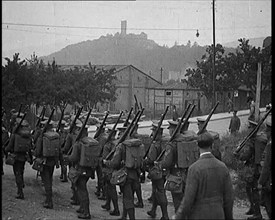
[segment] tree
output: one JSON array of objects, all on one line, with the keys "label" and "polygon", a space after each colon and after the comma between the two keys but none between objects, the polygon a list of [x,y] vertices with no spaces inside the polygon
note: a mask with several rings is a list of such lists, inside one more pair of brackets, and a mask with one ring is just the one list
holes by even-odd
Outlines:
[{"label": "tree", "polygon": [[[211,45],[206,48],[206,52],[207,54],[202,55],[202,61],[196,61],[197,65],[196,69],[192,68],[188,68],[185,75],[188,77],[187,82],[192,87],[201,89],[206,97],[207,97],[210,101],[213,93],[213,68],[212,64],[213,56],[213,46]],[[216,71],[215,82],[215,91],[220,91],[226,89],[227,89],[228,85],[223,83],[221,84],[224,78],[224,70],[223,68],[224,60],[223,56],[224,52],[222,45],[218,44],[217,44],[215,48],[215,55],[216,65],[215,67]]]},{"label": "tree", "polygon": [[225,57],[228,75],[232,77],[238,85],[244,85],[251,90],[252,94],[255,96],[256,92],[257,78],[258,62],[262,62],[262,86],[261,90],[263,91],[271,88],[271,58],[270,60],[271,52],[271,46],[264,48],[261,52],[260,48],[253,47],[249,45],[249,41],[244,38],[237,40],[240,42],[239,47],[236,51],[236,53],[230,53]]}]

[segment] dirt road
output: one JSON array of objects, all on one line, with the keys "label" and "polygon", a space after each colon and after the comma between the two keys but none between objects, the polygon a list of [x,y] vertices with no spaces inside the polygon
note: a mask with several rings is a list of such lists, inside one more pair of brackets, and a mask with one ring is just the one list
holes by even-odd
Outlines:
[{"label": "dirt road", "polygon": [[[54,209],[52,210],[44,209],[42,205],[45,198],[44,193],[44,188],[42,187],[40,178],[36,181],[36,173],[29,164],[26,164],[25,171],[25,186],[24,190],[25,196],[25,200],[19,200],[15,199],[16,193],[16,187],[13,174],[12,167],[4,164],[4,171],[5,173],[2,177],[2,220],[15,220],[19,219],[34,220],[51,220],[66,219],[70,220],[77,219],[77,213],[74,211],[79,207],[70,205],[71,190],[69,182],[65,183],[60,182],[59,177],[60,173],[60,169],[56,169],[54,173],[53,190]],[[101,205],[104,204],[104,201],[98,200],[94,194],[96,184],[95,180],[90,179],[88,182],[88,187],[90,198],[90,210],[92,215],[92,219],[118,219],[118,217],[110,216],[108,212],[101,209]],[[151,219],[147,216],[146,212],[150,209],[151,205],[147,200],[151,192],[151,183],[147,180],[142,186],[142,190],[145,208],[141,209],[135,209],[136,217],[138,219]],[[247,219],[244,214],[247,209],[247,205],[245,201],[239,201],[235,200],[234,209],[234,219]],[[168,199],[169,203],[168,208],[170,218],[174,213],[174,209],[170,192],[167,192]],[[120,210],[122,210],[122,198],[119,196],[119,202]],[[160,207],[157,211],[157,220],[161,217]],[[265,210],[262,208],[262,213],[266,219],[268,219]]]}]

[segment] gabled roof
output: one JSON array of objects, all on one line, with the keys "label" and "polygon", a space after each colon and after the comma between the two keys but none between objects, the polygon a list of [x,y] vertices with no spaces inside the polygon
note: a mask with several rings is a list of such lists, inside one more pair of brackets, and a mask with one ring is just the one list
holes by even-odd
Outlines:
[{"label": "gabled roof", "polygon": [[[128,67],[131,67],[138,71],[147,77],[161,85],[161,82],[160,82],[149,75],[145,73],[139,69],[132,65],[90,65],[93,67],[97,67],[95,68],[100,69],[109,70],[115,68],[115,72],[119,72]],[[58,65],[58,68],[61,70],[68,70],[76,68],[87,70],[89,69],[89,65]]]}]

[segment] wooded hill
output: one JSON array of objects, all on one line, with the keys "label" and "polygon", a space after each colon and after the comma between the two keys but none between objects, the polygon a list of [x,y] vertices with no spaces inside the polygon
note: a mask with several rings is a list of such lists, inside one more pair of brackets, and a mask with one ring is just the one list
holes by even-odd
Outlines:
[{"label": "wooded hill", "polygon": [[[174,45],[173,47],[161,46],[156,43],[152,40],[148,39],[146,33],[141,33],[140,35],[132,34],[128,34],[124,36],[118,33],[114,35],[101,36],[100,39],[84,41],[76,44],[70,45],[59,51],[44,57],[39,57],[46,62],[52,62],[54,58],[58,65],[86,65],[90,62],[97,65],[126,65],[131,64],[160,81],[160,69],[163,68],[163,80],[168,79],[168,71],[185,72],[185,69],[191,67],[196,67],[196,61],[201,59],[202,55],[206,53],[206,46],[200,46],[195,42],[192,46],[190,41],[185,45]],[[229,52],[235,52],[235,48],[225,48],[226,54]]]}]

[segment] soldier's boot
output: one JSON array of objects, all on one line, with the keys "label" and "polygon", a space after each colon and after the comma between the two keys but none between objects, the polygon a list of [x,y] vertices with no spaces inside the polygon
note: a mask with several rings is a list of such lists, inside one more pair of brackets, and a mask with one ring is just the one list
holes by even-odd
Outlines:
[{"label": "soldier's boot", "polygon": [[43,206],[45,208],[49,209],[53,209],[52,194],[53,193],[47,193],[46,196],[46,200]]},{"label": "soldier's boot", "polygon": [[108,196],[107,195],[106,203],[103,205],[101,207],[106,210],[109,211],[110,209],[111,198]]},{"label": "soldier's boot", "polygon": [[61,181],[62,182],[68,182],[68,180],[67,173],[65,173],[64,172],[63,177]]},{"label": "soldier's boot", "polygon": [[115,216],[119,216],[120,214],[118,203],[118,200],[114,198],[111,199],[114,207],[114,210],[110,212],[110,215]]},{"label": "soldier's boot", "polygon": [[18,199],[22,199],[23,201],[24,197],[23,189],[18,187],[17,194],[18,195],[14,198]]},{"label": "soldier's boot", "polygon": [[153,204],[151,210],[146,213],[151,217],[154,218],[156,217],[156,213],[157,205],[156,201],[153,197],[152,200]]},{"label": "soldier's boot", "polygon": [[254,206],[254,212],[253,216],[248,217],[247,220],[261,220],[263,219],[261,214],[260,207],[259,203],[255,203]]},{"label": "soldier's boot", "polygon": [[123,210],[121,218],[117,219],[120,220],[126,220],[127,218],[127,209],[126,211],[125,207],[123,207]]},{"label": "soldier's boot", "polygon": [[142,196],[141,185],[140,182],[136,190],[136,194],[137,196],[138,202],[133,205],[137,208],[143,208],[144,206]]},{"label": "soldier's boot", "polygon": [[78,218],[83,219],[91,219],[91,217],[89,207],[89,200],[84,200],[83,202],[82,200],[83,208],[83,212],[78,215]]},{"label": "soldier's boot", "polygon": [[104,191],[104,189],[100,194],[98,198],[100,200],[106,200],[106,195]]},{"label": "soldier's boot", "polygon": [[135,209],[133,208],[129,208],[131,209],[127,209],[127,212],[130,220],[135,220]]},{"label": "soldier's boot", "polygon": [[76,189],[72,189],[73,193],[73,195],[71,203],[73,205],[80,205],[80,204],[77,193]]},{"label": "soldier's boot", "polygon": [[248,199],[250,204],[250,206],[249,210],[244,214],[249,215],[253,215],[254,213],[254,209],[252,197],[252,192],[250,187],[246,187],[246,191]]},{"label": "soldier's boot", "polygon": [[165,203],[164,203],[160,204],[160,205],[162,213],[162,215],[161,220],[169,220],[167,208],[167,204]]}]

